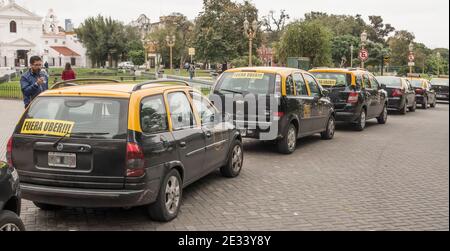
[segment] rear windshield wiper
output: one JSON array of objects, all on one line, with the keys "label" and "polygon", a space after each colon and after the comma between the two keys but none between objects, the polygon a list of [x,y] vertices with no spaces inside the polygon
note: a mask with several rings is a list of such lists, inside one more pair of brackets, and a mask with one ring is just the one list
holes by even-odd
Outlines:
[{"label": "rear windshield wiper", "polygon": [[94,133],[90,132],[77,132],[75,133],[67,133],[60,137],[53,145],[55,147],[65,138],[69,135],[74,136],[72,135],[79,136],[86,136],[103,135],[107,135],[111,133],[103,132]]}]

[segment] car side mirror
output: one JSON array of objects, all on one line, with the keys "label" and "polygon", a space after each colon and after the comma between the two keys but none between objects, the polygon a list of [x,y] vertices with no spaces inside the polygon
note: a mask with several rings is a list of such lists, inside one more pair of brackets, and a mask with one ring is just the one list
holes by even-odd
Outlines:
[{"label": "car side mirror", "polygon": [[387,88],[385,84],[381,84],[381,89],[386,90],[386,88]]},{"label": "car side mirror", "polygon": [[329,91],[325,89],[323,89],[322,92],[322,96],[327,97],[329,96]]}]

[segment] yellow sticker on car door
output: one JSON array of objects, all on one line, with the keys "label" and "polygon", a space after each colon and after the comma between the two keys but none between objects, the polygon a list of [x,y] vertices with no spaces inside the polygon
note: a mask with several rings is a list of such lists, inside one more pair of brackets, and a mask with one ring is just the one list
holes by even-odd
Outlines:
[{"label": "yellow sticker on car door", "polygon": [[23,124],[21,130],[21,134],[33,134],[42,135],[63,136],[69,136],[73,129],[75,123],[71,121],[52,120],[42,119],[26,119]]}]

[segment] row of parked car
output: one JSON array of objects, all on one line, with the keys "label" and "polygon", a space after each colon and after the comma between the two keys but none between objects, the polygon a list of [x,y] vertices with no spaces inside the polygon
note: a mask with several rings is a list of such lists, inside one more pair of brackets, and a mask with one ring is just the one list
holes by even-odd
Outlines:
[{"label": "row of parked car", "polygon": [[336,121],[351,123],[359,131],[364,130],[367,120],[376,118],[379,124],[386,124],[388,117],[388,109],[397,108],[403,112],[408,107],[412,112],[418,102],[434,105],[437,97],[428,98],[433,92],[427,82],[422,81],[419,85],[407,78],[378,78],[363,69],[339,69],[319,68],[309,72],[291,68],[255,67],[228,70],[219,77],[208,99],[184,81],[161,80],[135,84],[110,83],[82,85],[80,80],[59,83],[33,100],[19,121],[7,146],[7,163],[0,165],[0,230],[23,230],[23,225],[17,216],[20,212],[20,191],[23,198],[31,201],[42,210],[55,210],[64,206],[77,207],[123,207],[144,206],[153,220],[170,221],[177,216],[180,208],[183,188],[218,169],[224,177],[236,178],[243,168],[244,152],[242,141],[244,137],[274,142],[281,153],[288,154],[295,152],[298,138],[319,133],[324,141],[334,138]]}]

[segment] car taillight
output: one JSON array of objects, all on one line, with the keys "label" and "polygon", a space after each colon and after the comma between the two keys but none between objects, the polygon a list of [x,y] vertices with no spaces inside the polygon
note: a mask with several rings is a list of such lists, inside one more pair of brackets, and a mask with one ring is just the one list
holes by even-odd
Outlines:
[{"label": "car taillight", "polygon": [[126,160],[126,176],[129,177],[140,177],[144,175],[145,173],[145,161],[144,154],[141,148],[138,144],[134,143],[128,143],[127,145]]},{"label": "car taillight", "polygon": [[278,118],[278,119],[282,118],[285,114],[284,112],[274,112],[273,114],[274,118]]},{"label": "car taillight", "polygon": [[423,94],[423,89],[419,88],[417,89],[415,89],[415,93],[420,95]]},{"label": "car taillight", "polygon": [[281,97],[281,91],[282,79],[280,75],[276,75],[275,86],[275,96],[277,97]]},{"label": "car taillight", "polygon": [[356,92],[351,92],[349,95],[348,100],[347,98],[347,103],[350,104],[354,104],[358,103],[359,98],[359,94]]},{"label": "car taillight", "polygon": [[8,141],[7,145],[7,149],[6,156],[7,162],[12,168],[13,164],[12,157],[13,143],[13,139],[11,136],[10,139]]},{"label": "car taillight", "polygon": [[403,94],[401,89],[396,89],[392,92],[392,96],[395,97],[401,97]]}]

